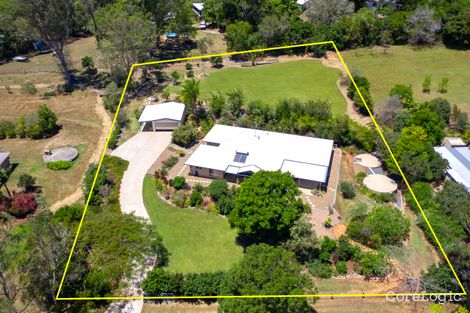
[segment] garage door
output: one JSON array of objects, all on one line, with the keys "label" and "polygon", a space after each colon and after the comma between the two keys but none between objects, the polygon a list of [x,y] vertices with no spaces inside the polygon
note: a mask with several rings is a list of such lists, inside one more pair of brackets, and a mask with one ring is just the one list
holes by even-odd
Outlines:
[{"label": "garage door", "polygon": [[175,121],[156,121],[158,122],[154,122],[155,128],[157,130],[171,130],[176,128],[179,126],[179,122]]}]

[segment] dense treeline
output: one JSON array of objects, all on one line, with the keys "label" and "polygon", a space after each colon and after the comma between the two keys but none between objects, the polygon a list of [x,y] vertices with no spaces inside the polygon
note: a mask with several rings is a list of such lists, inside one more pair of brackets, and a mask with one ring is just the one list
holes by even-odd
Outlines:
[{"label": "dense treeline", "polygon": [[[446,181],[442,190],[436,193],[428,183],[416,182],[412,187],[415,194],[420,204],[433,228],[436,235],[450,259],[465,288],[469,288],[469,274],[470,272],[468,258],[470,254],[468,243],[470,231],[469,227],[470,223],[470,196],[464,186],[451,181]],[[437,267],[432,265],[429,269],[427,273],[423,273],[422,280],[422,288],[427,292],[441,292],[445,290],[461,291],[454,277],[447,264],[443,263]],[[437,247],[437,243],[427,224],[421,216],[417,223],[423,230],[427,238]],[[407,201],[412,210],[419,213],[419,209],[409,192],[405,194]]]},{"label": "dense treeline", "polygon": [[[152,225],[140,218],[121,213],[118,198],[120,181],[128,163],[118,158],[105,156],[93,200],[90,206],[65,279],[61,295],[73,297],[100,296],[108,296],[117,293],[135,272],[150,262],[156,265],[167,263],[167,253],[160,236]],[[83,210],[81,205],[61,207],[56,213],[46,212],[40,213],[32,220],[21,226],[15,226],[2,220],[0,231],[0,289],[9,293],[0,293],[0,311],[19,312],[27,305],[45,312],[85,312],[105,306],[107,302],[72,302],[56,301],[55,296]],[[92,166],[87,173],[83,188],[87,191],[97,166]]]}]

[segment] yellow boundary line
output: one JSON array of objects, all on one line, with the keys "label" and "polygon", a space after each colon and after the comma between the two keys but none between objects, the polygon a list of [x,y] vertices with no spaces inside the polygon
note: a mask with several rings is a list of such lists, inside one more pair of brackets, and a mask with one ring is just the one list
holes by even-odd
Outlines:
[{"label": "yellow boundary line", "polygon": [[[395,157],[382,132],[362,94],[336,45],[333,41],[318,42],[250,50],[180,58],[165,60],[133,64],[129,71],[110,130],[109,130],[104,149],[103,149],[87,200],[78,227],[56,295],[56,300],[74,301],[77,300],[107,300],[111,301],[124,300],[163,299],[222,299],[245,298],[312,298],[335,297],[378,297],[419,296],[463,296],[468,295],[432,227]],[[385,145],[399,171],[399,172],[418,207],[437,244],[446,262],[450,268],[462,291],[458,293],[451,292],[441,293],[395,293],[385,294],[381,293],[371,294],[313,294],[291,295],[245,295],[235,296],[231,295],[209,296],[134,296],[86,297],[60,297],[64,282],[76,245],[97,179],[109,142],[112,133],[130,80],[135,67],[194,60],[219,56],[224,57],[249,53],[263,52],[295,48],[308,47],[326,44],[332,44],[342,64],[367,110],[378,133]]]}]

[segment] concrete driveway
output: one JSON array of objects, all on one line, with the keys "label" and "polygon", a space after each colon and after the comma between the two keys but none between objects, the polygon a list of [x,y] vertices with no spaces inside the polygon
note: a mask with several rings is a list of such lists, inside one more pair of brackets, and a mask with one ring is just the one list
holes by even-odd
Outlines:
[{"label": "concrete driveway", "polygon": [[143,217],[149,219],[143,200],[142,195],[143,180],[147,172],[160,155],[171,142],[171,132],[140,132],[113,151],[111,155],[116,156],[129,161],[129,165],[123,176],[120,188],[120,201],[122,213],[133,213],[137,216]]}]

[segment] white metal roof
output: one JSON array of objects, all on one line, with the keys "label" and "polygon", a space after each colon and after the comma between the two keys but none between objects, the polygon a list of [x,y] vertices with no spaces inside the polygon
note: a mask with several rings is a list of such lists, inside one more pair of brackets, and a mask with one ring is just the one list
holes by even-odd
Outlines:
[{"label": "white metal roof", "polygon": [[470,149],[467,147],[450,148],[446,147],[434,147],[434,150],[441,155],[441,157],[447,160],[449,164],[449,168],[447,170],[447,174],[455,181],[464,185],[470,193]]},{"label": "white metal roof", "polygon": [[166,103],[151,105],[146,105],[138,121],[139,123],[160,120],[164,119],[168,119],[177,121],[181,121],[184,115],[185,105],[181,103],[173,102],[166,102]]},{"label": "white metal roof", "polygon": [[298,0],[296,1],[298,5],[302,6],[310,0]]},{"label": "white metal roof", "polygon": [[192,4],[194,8],[195,8],[200,12],[202,11],[204,7],[204,3],[194,3]]},{"label": "white metal roof", "polygon": [[9,152],[0,152],[0,164],[1,164],[9,157],[11,153]]},{"label": "white metal roof", "polygon": [[[328,170],[332,154],[333,140],[294,135],[221,125],[215,125],[203,139],[207,143],[219,144],[218,146],[208,145],[200,145],[186,162],[186,165],[202,167],[234,173],[240,173],[248,169],[252,170],[257,169],[274,171],[276,170],[289,171],[294,177],[321,182],[327,182]],[[234,159],[237,152],[248,154],[244,163],[236,162]]]}]

